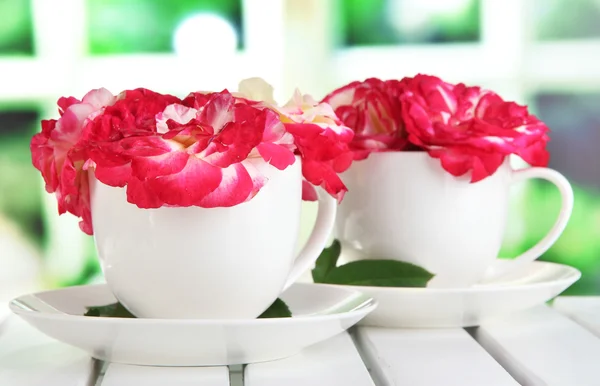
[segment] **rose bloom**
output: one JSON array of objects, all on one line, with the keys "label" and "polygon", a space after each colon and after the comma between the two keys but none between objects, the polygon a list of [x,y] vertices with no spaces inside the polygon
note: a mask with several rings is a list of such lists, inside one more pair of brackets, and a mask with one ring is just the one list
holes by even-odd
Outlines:
[{"label": "rose bloom", "polygon": [[302,170],[306,180],[303,186],[303,199],[308,200],[316,200],[316,193],[313,186],[320,186],[341,201],[347,189],[338,175],[349,168],[353,159],[353,155],[348,146],[354,135],[352,130],[342,124],[329,104],[316,102],[309,96],[303,96],[297,91],[294,97],[281,109],[283,116],[282,120],[288,130],[294,137],[297,148],[303,159]]},{"label": "rose bloom", "polygon": [[81,101],[75,98],[59,98],[58,103],[60,119],[42,120],[42,131],[34,136],[30,144],[33,165],[40,171],[44,179],[47,192],[57,194],[59,215],[68,212],[81,218],[80,227],[85,233],[91,234],[91,215],[89,201],[89,189],[87,175],[82,169],[84,163],[74,146],[80,139],[84,125],[87,121],[100,114],[105,107],[114,103],[116,99],[107,89],[99,89],[91,91],[84,96]]},{"label": "rose bloom", "polygon": [[[271,138],[284,128],[275,113],[269,110],[256,108],[227,92],[203,94],[201,104],[195,99],[172,101],[171,97],[143,90],[133,90],[142,93],[141,97],[131,98],[127,95],[105,111],[103,119],[98,119],[90,123],[85,129],[95,133],[107,133],[116,126],[122,138],[98,140],[88,146],[98,180],[110,186],[126,186],[128,201],[142,208],[157,208],[164,205],[175,206],[225,207],[233,206],[251,199],[266,182],[266,178],[258,171],[256,164],[261,158],[280,169],[284,169],[295,161],[293,152],[280,145],[269,143],[275,147],[282,147],[284,151],[279,153],[263,146],[263,137]],[[136,122],[131,127],[137,130],[148,130],[132,136],[128,135],[128,119],[140,104],[145,104],[144,111],[148,113],[148,120]]]},{"label": "rose bloom", "polygon": [[344,124],[352,129],[355,135],[350,145],[354,152],[356,160],[365,159],[371,151],[394,151],[405,150],[409,144],[407,140],[407,134],[403,124],[400,97],[404,89],[400,81],[394,80],[383,81],[375,78],[370,78],[362,82],[356,81],[337,89],[326,96],[322,101],[331,105],[335,113]]},{"label": "rose bloom", "polygon": [[273,89],[260,78],[252,78],[240,83],[240,90],[255,99],[262,100],[264,105],[278,112],[287,132],[292,135],[297,154],[301,155],[302,161],[302,169],[305,180],[303,184],[303,200],[315,201],[317,198],[314,186],[320,186],[329,193],[341,201],[347,189],[338,175],[350,167],[353,155],[348,147],[354,136],[353,131],[342,123],[328,103],[315,101],[310,95],[302,95],[297,89],[292,97],[284,106],[278,106],[273,100]]},{"label": "rose bloom", "polygon": [[547,166],[549,159],[546,144],[549,139],[547,126],[535,116],[530,114],[526,107],[512,102],[507,102],[493,92],[460,84],[453,85],[433,76],[418,75],[413,78],[406,78],[402,81],[406,88],[401,98],[403,120],[408,134],[409,142],[422,148],[435,158],[439,158],[444,169],[455,176],[461,176],[471,171],[471,182],[477,182],[493,174],[504,161],[505,157],[514,153],[533,166]]},{"label": "rose bloom", "polygon": [[[337,159],[351,159],[352,155],[347,145],[352,135],[349,128],[342,132],[335,120],[311,123],[320,119],[316,116],[293,121],[268,102],[252,100],[239,93],[221,92],[194,92],[183,99],[141,88],[103,99],[78,117],[76,130],[59,130],[68,123],[66,113],[51,125],[44,124],[42,132],[33,137],[31,145],[33,163],[47,181],[48,191],[56,193],[61,213],[67,211],[82,218],[81,227],[84,232],[92,234],[87,175],[91,169],[99,181],[112,187],[126,187],[127,201],[141,208],[155,208],[167,206],[229,207],[251,200],[268,181],[263,171],[268,163],[281,171],[295,162],[298,154],[302,160],[304,177],[311,183],[321,186],[336,198],[341,199],[346,189],[334,171],[350,165]],[[306,146],[307,137],[316,138],[317,146]],[[346,146],[338,144],[337,137],[344,138]],[[307,200],[312,198],[303,187],[303,194]],[[79,102],[74,99],[60,99],[64,101]],[[250,89],[249,93],[256,94],[258,90]],[[240,90],[252,84],[244,83]],[[56,185],[55,180],[64,181]]]},{"label": "rose bloom", "polygon": [[418,75],[411,78],[384,81],[372,78],[362,82],[353,82],[334,91],[324,98],[333,108],[344,124],[354,130],[356,135],[350,145],[357,160],[367,157],[371,152],[420,150],[428,152],[430,156],[440,159],[442,167],[454,176],[461,176],[470,173],[471,182],[477,182],[494,173],[509,154],[517,154],[532,166],[547,166],[549,156],[545,148],[549,139],[547,126],[528,111],[526,107],[504,100],[493,92],[476,87],[468,87],[463,84],[450,84],[434,76]]}]

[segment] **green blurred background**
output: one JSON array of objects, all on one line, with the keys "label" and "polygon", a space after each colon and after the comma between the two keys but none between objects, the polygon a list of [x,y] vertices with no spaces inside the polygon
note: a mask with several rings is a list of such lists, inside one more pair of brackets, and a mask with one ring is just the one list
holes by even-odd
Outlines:
[{"label": "green blurred background", "polygon": [[[85,283],[100,278],[100,273],[91,238],[81,235],[74,220],[57,220],[55,200],[44,193],[40,175],[31,165],[28,146],[32,134],[40,129],[39,119],[57,116],[52,104],[61,94],[48,90],[53,99],[25,93],[16,97],[3,96],[4,86],[0,82],[0,283],[14,283],[13,288],[32,277],[42,286],[59,286]],[[575,209],[569,225],[560,239],[541,259],[569,264],[582,270],[584,277],[565,294],[600,294],[600,174],[598,148],[600,141],[600,89],[569,84],[568,80],[557,79],[562,86],[555,88],[523,84],[520,102],[528,104],[551,128],[551,166],[568,176],[575,190]],[[230,44],[240,53],[246,49],[245,13],[253,6],[253,14],[260,13],[266,2],[233,0],[77,0],[85,36],[83,53],[67,60],[81,60],[81,67],[95,60],[141,56],[171,57],[195,48],[189,42],[229,37],[215,46]],[[452,49],[466,45],[479,45],[487,28],[480,0],[328,0],[330,15],[332,50],[339,52],[365,47],[393,49],[405,47]],[[581,55],[600,55],[600,51],[584,52],[587,43],[600,40],[600,0],[525,0],[532,16],[526,27],[534,44],[559,43],[582,50]],[[554,222],[559,206],[559,196],[553,187],[535,180],[516,192],[502,256],[515,256],[541,238]],[[11,67],[14,60],[36,61],[43,50],[37,24],[52,22],[52,17],[35,11],[42,1],[16,0],[0,0],[0,69]],[[281,1],[290,5],[291,15],[280,15],[285,24],[295,20],[304,22],[302,11],[316,2]],[[202,21],[204,29],[184,29],[185,21],[196,15],[212,15]],[[216,59],[206,52],[197,56],[198,66],[205,60]],[[266,27],[277,24],[272,18],[264,21]],[[265,41],[266,51],[271,43],[276,50],[276,42]],[[293,77],[283,81],[294,83]],[[514,26],[504,25],[507,31]]]}]

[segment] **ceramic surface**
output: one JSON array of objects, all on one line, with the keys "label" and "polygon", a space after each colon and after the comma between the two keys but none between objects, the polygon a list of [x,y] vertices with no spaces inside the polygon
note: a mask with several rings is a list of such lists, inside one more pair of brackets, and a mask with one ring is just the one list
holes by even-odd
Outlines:
[{"label": "ceramic surface", "polygon": [[[406,328],[450,328],[476,326],[487,320],[502,316],[541,304],[555,297],[580,278],[581,274],[577,269],[564,265],[536,261],[523,266],[503,278],[488,283],[460,289],[454,288],[447,289],[419,288],[349,287],[361,291],[377,300],[379,304],[376,310],[364,319],[360,324],[381,327]],[[511,261],[498,261],[502,265],[511,265]]]},{"label": "ceramic surface", "polygon": [[374,300],[353,289],[311,284],[294,284],[281,296],[291,309],[294,316],[290,318],[235,320],[149,319],[104,318],[82,316],[88,306],[108,304],[115,301],[107,285],[79,286],[21,296],[10,303],[11,310],[42,332],[60,341],[82,349],[98,359],[114,362],[142,365],[169,366],[209,366],[254,363],[284,358],[295,354],[305,348],[342,332],[356,323],[376,307]]},{"label": "ceramic surface", "polygon": [[256,318],[292,283],[307,269],[311,267],[323,248],[333,227],[337,202],[319,188],[319,208],[315,227],[299,256],[294,256],[300,225],[302,181],[301,162],[298,157],[294,164],[281,171],[263,162],[256,163],[270,179],[251,201],[227,208],[163,207],[156,209],[141,209],[127,202],[125,190],[103,185],[90,172],[90,191],[95,243],[107,282],[115,296],[138,317],[213,319]]},{"label": "ceramic surface", "polygon": [[[556,223],[547,235],[536,245],[517,258],[518,263],[525,264],[538,258],[555,242],[565,228],[573,208],[573,192],[567,180],[556,171],[545,168],[531,168],[513,171],[507,161],[491,176],[476,183],[471,183],[468,176],[456,178],[441,168],[439,160],[431,158],[424,152],[389,152],[371,154],[367,159],[353,163],[350,169],[341,176],[349,190],[339,208],[336,221],[336,233],[346,249],[353,249],[360,253],[358,258],[377,258],[396,259],[413,263],[425,268],[436,275],[428,286],[435,287],[462,287],[474,284],[483,278],[499,277],[508,271],[491,268],[498,255],[502,243],[508,211],[510,187],[514,184],[532,178],[540,178],[550,181],[558,187],[562,197],[562,207]],[[515,263],[510,269],[515,269],[520,265]]]}]

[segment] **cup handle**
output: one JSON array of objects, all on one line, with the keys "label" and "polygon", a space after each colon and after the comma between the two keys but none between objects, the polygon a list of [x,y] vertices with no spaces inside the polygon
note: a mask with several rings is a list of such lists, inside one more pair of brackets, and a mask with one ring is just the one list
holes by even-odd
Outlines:
[{"label": "cup handle", "polygon": [[336,199],[332,197],[321,188],[316,188],[318,199],[318,209],[316,221],[313,230],[309,237],[307,242],[295,260],[292,268],[283,289],[284,290],[288,288],[308,269],[314,264],[324,248],[333,229],[334,225],[337,208],[337,203]]},{"label": "cup handle", "polygon": [[522,266],[535,260],[548,250],[556,241],[565,229],[572,212],[574,201],[573,190],[567,179],[560,173],[552,169],[540,167],[533,167],[519,170],[513,172],[512,177],[511,184],[521,182],[528,179],[537,178],[546,180],[554,184],[559,190],[561,197],[561,208],[557,218],[554,224],[546,236],[531,248],[515,258],[511,264],[499,264],[489,269],[484,277],[484,281],[492,280],[509,273],[522,267]]}]

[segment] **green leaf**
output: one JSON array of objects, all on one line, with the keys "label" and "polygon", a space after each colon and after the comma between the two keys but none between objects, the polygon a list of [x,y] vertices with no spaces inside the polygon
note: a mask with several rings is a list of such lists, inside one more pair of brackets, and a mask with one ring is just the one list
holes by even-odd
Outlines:
[{"label": "green leaf", "polygon": [[421,267],[405,262],[393,260],[359,260],[332,269],[327,275],[323,283],[362,286],[397,287],[425,287],[428,282],[434,275]]},{"label": "green leaf", "polygon": [[341,253],[341,245],[338,240],[334,240],[331,246],[323,250],[316,261],[315,267],[312,271],[312,275],[314,283],[324,283],[326,278],[331,270],[335,268],[339,257]]},{"label": "green leaf", "polygon": [[108,317],[131,318],[135,318],[135,316],[128,311],[121,303],[113,303],[106,305],[102,306],[98,306],[88,307],[86,312],[83,316],[100,317]]},{"label": "green leaf", "polygon": [[291,317],[292,314],[289,308],[285,302],[278,297],[271,306],[257,318],[278,318]]}]

